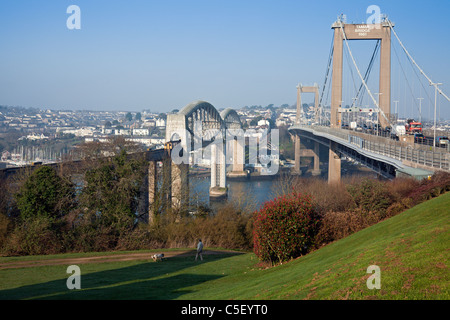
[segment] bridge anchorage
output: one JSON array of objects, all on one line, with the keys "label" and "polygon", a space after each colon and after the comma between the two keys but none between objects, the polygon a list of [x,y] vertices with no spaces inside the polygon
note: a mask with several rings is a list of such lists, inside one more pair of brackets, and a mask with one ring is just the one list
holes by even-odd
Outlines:
[{"label": "bridge anchorage", "polygon": [[[300,157],[314,157],[314,174],[320,174],[320,146],[328,148],[328,183],[340,182],[341,176],[341,158],[345,157],[371,169],[379,175],[389,179],[399,176],[408,176],[420,179],[429,177],[437,170],[450,170],[450,150],[416,144],[414,135],[402,135],[397,131],[396,114],[391,114],[391,36],[395,36],[412,66],[418,69],[423,77],[448,101],[450,100],[438,87],[438,83],[432,81],[416,63],[396,34],[393,23],[385,17],[377,24],[347,24],[341,15],[332,25],[333,37],[324,83],[319,92],[317,84],[312,87],[297,86],[297,116],[295,124],[288,129],[294,135],[295,151],[295,160],[294,173],[301,174]],[[360,72],[349,46],[349,40],[377,40],[374,53],[364,76]],[[359,87],[354,82],[356,94],[350,107],[343,107],[343,66],[344,48],[347,49],[347,62],[356,70],[360,80]],[[354,121],[355,127],[346,129],[343,125],[343,116],[356,112],[360,114],[376,114],[376,122],[373,127],[376,133],[355,129],[359,125]],[[372,93],[367,83],[375,56],[379,51],[380,57],[379,82],[378,93]],[[306,92],[315,92],[314,118],[308,121],[304,116],[301,101],[301,94]],[[375,107],[369,108],[358,107],[356,103],[365,92]],[[331,100],[329,106],[329,114],[326,114],[324,96],[328,96],[326,88],[331,77]],[[310,149],[301,147],[301,140],[310,142]],[[388,137],[382,137],[380,132],[388,133]],[[378,95],[376,100],[373,95]]]}]

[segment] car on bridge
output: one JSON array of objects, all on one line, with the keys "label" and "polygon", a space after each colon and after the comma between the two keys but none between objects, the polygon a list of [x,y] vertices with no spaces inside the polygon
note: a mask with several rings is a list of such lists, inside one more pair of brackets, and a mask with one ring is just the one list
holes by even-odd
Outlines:
[{"label": "car on bridge", "polygon": [[422,143],[422,144],[426,142],[426,138],[425,137],[422,133],[415,133],[414,136],[414,141],[417,143]]},{"label": "car on bridge", "polygon": [[399,141],[399,135],[396,133],[395,132],[391,132],[390,135],[390,137],[392,140]]},{"label": "car on bridge", "polygon": [[450,143],[449,138],[445,136],[440,136],[436,137],[436,145],[442,147],[447,147]]},{"label": "car on bridge", "polygon": [[362,128],[362,132],[365,133],[371,134],[370,133],[370,129],[371,129],[368,125],[364,123],[361,128]]}]

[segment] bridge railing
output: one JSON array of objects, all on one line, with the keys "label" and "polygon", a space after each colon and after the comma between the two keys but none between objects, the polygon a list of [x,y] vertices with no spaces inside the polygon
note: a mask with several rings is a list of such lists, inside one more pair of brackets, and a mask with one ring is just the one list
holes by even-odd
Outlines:
[{"label": "bridge railing", "polygon": [[413,163],[437,169],[450,170],[449,165],[449,159],[447,154],[440,152],[436,152],[418,149],[413,148],[409,146],[399,146],[391,144],[382,144],[370,141],[364,140],[362,144],[362,149],[366,150],[386,156],[392,158],[403,161],[407,161]]},{"label": "bridge railing", "polygon": [[[346,130],[332,128],[319,126],[307,126],[314,130],[329,134],[339,138],[356,146],[361,149],[375,153],[398,160],[409,162],[422,166],[437,169],[450,170],[450,153],[446,152],[439,152],[431,150],[427,150],[416,148],[388,138],[373,137],[362,137]],[[387,140],[384,142],[380,142],[383,140]]]}]

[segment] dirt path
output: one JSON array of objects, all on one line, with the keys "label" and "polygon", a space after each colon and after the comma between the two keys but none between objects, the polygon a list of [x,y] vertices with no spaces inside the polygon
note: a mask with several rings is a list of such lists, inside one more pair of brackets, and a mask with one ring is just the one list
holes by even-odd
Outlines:
[{"label": "dirt path", "polygon": [[[159,252],[135,253],[118,254],[97,256],[87,257],[69,258],[37,260],[15,261],[0,263],[0,270],[15,268],[23,268],[54,265],[72,265],[90,263],[112,262],[121,261],[144,260],[148,260],[152,261],[151,256],[156,253],[164,253],[165,258],[188,256],[195,256],[196,252],[195,250],[166,251],[162,250]],[[235,251],[222,251],[206,250],[202,253],[205,255],[216,254],[225,254],[240,253]]]}]

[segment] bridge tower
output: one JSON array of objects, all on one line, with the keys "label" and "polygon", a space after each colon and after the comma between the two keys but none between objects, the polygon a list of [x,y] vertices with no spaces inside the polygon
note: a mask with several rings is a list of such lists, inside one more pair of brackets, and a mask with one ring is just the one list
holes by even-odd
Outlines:
[{"label": "bridge tower", "polygon": [[[380,94],[378,103],[380,108],[385,115],[387,119],[390,119],[391,87],[391,30],[389,22],[385,21],[377,24],[346,24],[341,18],[331,25],[334,32],[333,64],[332,71],[331,116],[330,123],[332,127],[340,127],[342,123],[342,117],[339,108],[341,108],[343,84],[343,52],[344,40],[381,40],[380,55],[380,69],[379,90]],[[379,117],[382,126],[385,127],[389,124],[384,117]]]},{"label": "bridge tower", "polygon": [[304,93],[313,93],[315,94],[314,105],[314,110],[315,116],[314,121],[319,124],[319,88],[318,84],[314,84],[314,86],[304,86],[300,83],[297,87],[297,119],[300,119],[301,115],[301,110],[302,106],[301,99],[301,94]]},{"label": "bridge tower", "polygon": [[[320,172],[319,145],[316,141],[312,150],[307,149],[303,151],[301,148],[301,141],[299,136],[295,135],[294,140],[295,138],[294,144],[295,161],[294,172],[297,174],[301,174],[300,165],[300,158],[303,157],[310,156],[314,158],[314,168],[312,172],[313,175],[320,175],[321,171]],[[301,97],[302,93],[315,93],[314,108],[315,116],[314,120],[317,125],[319,122],[319,88],[317,84],[314,84],[314,86],[304,86],[300,83],[297,87],[297,105],[296,124],[300,124],[301,120],[302,108]]]}]

